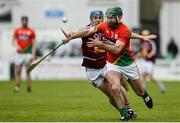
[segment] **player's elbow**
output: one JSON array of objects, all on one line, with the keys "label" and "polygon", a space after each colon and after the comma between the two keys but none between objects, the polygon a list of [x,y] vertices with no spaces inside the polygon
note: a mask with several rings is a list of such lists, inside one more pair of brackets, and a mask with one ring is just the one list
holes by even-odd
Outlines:
[{"label": "player's elbow", "polygon": [[118,54],[120,53],[120,50],[118,49],[114,49],[112,53],[117,55]]},{"label": "player's elbow", "polygon": [[120,53],[122,48],[119,46],[115,46],[114,49],[114,54],[119,54]]}]

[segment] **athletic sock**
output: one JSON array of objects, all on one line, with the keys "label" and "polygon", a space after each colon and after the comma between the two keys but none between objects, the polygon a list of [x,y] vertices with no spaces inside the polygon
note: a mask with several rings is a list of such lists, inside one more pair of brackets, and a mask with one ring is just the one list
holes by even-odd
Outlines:
[{"label": "athletic sock", "polygon": [[126,109],[132,109],[131,105],[129,104],[127,104],[125,105]]},{"label": "athletic sock", "polygon": [[153,102],[151,98],[147,92],[145,91],[143,98],[145,103],[148,108],[152,108],[153,106]]},{"label": "athletic sock", "polygon": [[119,109],[119,111],[122,117],[124,116],[128,118],[129,116],[128,112],[126,108],[127,107],[122,107],[124,108]]},{"label": "athletic sock", "polygon": [[144,99],[148,96],[149,96],[147,92],[145,90],[144,96],[143,94],[143,99]]},{"label": "athletic sock", "polygon": [[30,92],[32,91],[30,87],[27,87],[27,91]]}]

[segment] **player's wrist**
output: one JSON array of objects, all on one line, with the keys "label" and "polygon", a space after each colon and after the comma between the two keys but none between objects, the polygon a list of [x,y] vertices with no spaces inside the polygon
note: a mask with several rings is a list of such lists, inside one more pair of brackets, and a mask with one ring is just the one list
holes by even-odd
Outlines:
[{"label": "player's wrist", "polygon": [[102,48],[104,47],[104,44],[101,42],[99,42],[99,46],[97,47]]}]

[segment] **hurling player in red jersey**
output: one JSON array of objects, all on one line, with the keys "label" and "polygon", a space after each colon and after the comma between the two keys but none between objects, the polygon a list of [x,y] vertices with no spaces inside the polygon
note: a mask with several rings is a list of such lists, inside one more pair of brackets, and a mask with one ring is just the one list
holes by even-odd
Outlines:
[{"label": "hurling player in red jersey", "polygon": [[[95,87],[99,88],[102,92],[108,96],[110,102],[115,108],[119,110],[117,103],[120,103],[117,101],[123,101],[122,104],[124,107],[125,113],[126,111],[129,115],[129,118],[132,119],[136,118],[137,116],[136,114],[131,107],[131,106],[129,103],[126,90],[121,86],[118,88],[121,88],[122,92],[118,90],[115,94],[114,90],[112,88],[111,84],[108,80],[104,79],[106,78],[104,74],[106,73],[106,66],[105,68],[107,57],[107,52],[104,50],[97,47],[88,47],[86,43],[90,41],[89,38],[97,37],[100,40],[104,40],[104,38],[102,34],[100,33],[96,33],[87,37],[82,38],[82,46],[81,46],[83,54],[83,61],[82,66],[84,66],[86,70],[87,77],[90,83],[94,85]],[[101,22],[103,22],[103,12],[98,10],[94,10],[96,11],[91,11],[90,15],[90,19],[91,23],[84,28],[87,29],[88,29],[99,24]],[[125,81],[127,83],[123,77],[121,81]],[[73,31],[70,35],[68,36],[73,35]],[[118,99],[116,95],[120,96],[120,99],[118,96]],[[119,75],[117,79],[121,79],[119,77]],[[116,74],[119,74],[117,71]]]},{"label": "hurling player in red jersey", "polygon": [[[90,47],[97,47],[102,48],[108,51],[108,55],[107,60],[108,58],[107,68],[108,72],[106,73],[106,77],[108,77],[108,80],[115,83],[116,84],[115,88],[117,89],[118,84],[120,80],[121,79],[117,79],[118,75],[114,74],[114,71],[117,71],[121,73],[127,77],[132,87],[138,96],[141,96],[143,99],[148,108],[152,108],[153,107],[153,103],[151,98],[145,90],[140,83],[139,74],[136,64],[134,62],[134,57],[131,51],[129,46],[130,42],[130,38],[143,39],[141,40],[149,41],[157,37],[156,35],[143,36],[133,33],[128,29],[126,25],[124,25],[121,21],[122,15],[122,11],[120,7],[113,7],[108,9],[107,10],[106,14],[107,18],[107,21],[99,24],[98,26],[90,28],[91,29],[85,29],[78,32],[63,40],[65,44],[66,43],[73,39],[81,37],[85,37],[98,32],[102,33],[108,42],[108,44],[104,43],[103,43],[97,39],[89,39],[92,41],[88,43],[89,48]],[[119,106],[120,111],[121,110],[121,106]],[[127,119],[129,118],[124,118]]]},{"label": "hurling player in red jersey", "polygon": [[[22,26],[15,29],[15,31],[13,37],[13,43],[16,49],[15,64],[15,72],[16,82],[15,91],[18,92],[20,87],[21,75],[21,73],[23,65],[25,65],[26,69],[30,65],[32,61],[35,57],[35,50],[36,52],[35,43],[35,34],[34,30],[29,27],[28,24],[28,17],[26,16],[22,16],[21,18],[21,22]],[[31,92],[32,83],[32,79],[31,78],[30,73],[26,73],[27,75],[27,91],[30,92]]]},{"label": "hurling player in red jersey", "polygon": [[[151,42],[142,42],[140,48],[143,60],[141,73],[142,77],[142,81],[145,89],[146,87],[147,89],[147,83],[148,79],[154,83],[158,86],[159,86],[161,92],[163,93],[167,92],[166,91],[164,84],[160,81],[156,80],[153,76],[154,66],[155,68],[156,54],[156,45],[154,41],[149,41]],[[143,35],[149,35],[150,33],[150,31],[148,30],[144,30],[140,33]],[[145,53],[142,52],[147,52]],[[144,54],[146,55],[143,55]]]}]

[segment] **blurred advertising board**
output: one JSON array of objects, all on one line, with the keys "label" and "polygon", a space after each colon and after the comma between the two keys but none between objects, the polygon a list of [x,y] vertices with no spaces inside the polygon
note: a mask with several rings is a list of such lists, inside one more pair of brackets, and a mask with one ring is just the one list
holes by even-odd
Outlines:
[{"label": "blurred advertising board", "polygon": [[84,67],[81,66],[82,58],[70,58],[54,59],[48,58],[37,66],[32,72],[32,78],[38,80],[50,80],[67,79],[86,79],[86,76]]},{"label": "blurred advertising board", "polygon": [[9,63],[4,61],[0,61],[0,80],[9,80],[10,78],[10,74]]}]

